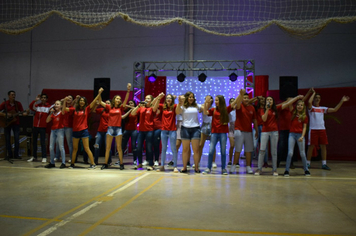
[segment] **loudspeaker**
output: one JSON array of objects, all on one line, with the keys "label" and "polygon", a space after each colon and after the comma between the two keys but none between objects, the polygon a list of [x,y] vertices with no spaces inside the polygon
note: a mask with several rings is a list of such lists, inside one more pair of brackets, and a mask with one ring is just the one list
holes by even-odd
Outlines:
[{"label": "loudspeaker", "polygon": [[110,78],[95,78],[94,81],[94,99],[97,96],[98,92],[98,90],[102,87],[104,90],[102,94],[101,94],[103,102],[110,99]]},{"label": "loudspeaker", "polygon": [[280,100],[284,101],[289,97],[294,97],[298,95],[298,77],[296,76],[280,76],[279,85],[279,94]]}]

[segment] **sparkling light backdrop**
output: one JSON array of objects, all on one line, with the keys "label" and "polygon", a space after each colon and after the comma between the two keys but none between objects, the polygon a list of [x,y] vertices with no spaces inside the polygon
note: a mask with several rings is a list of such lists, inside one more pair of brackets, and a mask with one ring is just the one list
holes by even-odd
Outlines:
[{"label": "sparkling light backdrop", "polygon": [[[194,93],[198,104],[203,104],[207,95],[211,95],[214,100],[216,95],[222,95],[225,97],[225,101],[227,105],[230,98],[235,98],[239,95],[239,90],[244,87],[243,80],[244,80],[243,76],[239,76],[235,82],[230,81],[228,77],[207,77],[206,82],[200,82],[197,77],[187,77],[184,82],[178,82],[176,77],[167,77],[166,90],[166,94],[180,95],[185,94],[188,90]],[[203,151],[203,155],[208,155],[209,149],[210,141],[207,140],[204,147]],[[220,147],[219,142],[216,149],[218,155],[220,155]],[[201,125],[202,123],[202,115],[201,112],[198,117]],[[227,150],[229,147],[229,141],[227,141]],[[174,103],[178,103],[178,99],[176,99]],[[182,150],[182,146],[179,151],[179,155]],[[168,147],[168,151],[170,154],[170,147]],[[215,108],[215,103],[211,106]],[[228,155],[228,149],[227,152]]]}]

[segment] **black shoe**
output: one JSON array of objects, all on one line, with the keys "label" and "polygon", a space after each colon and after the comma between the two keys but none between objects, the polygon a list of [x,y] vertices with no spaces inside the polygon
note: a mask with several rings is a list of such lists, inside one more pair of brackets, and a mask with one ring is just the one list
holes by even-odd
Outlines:
[{"label": "black shoe", "polygon": [[101,170],[106,169],[108,168],[108,164],[104,164],[103,166],[102,164]]},{"label": "black shoe", "polygon": [[187,164],[187,166],[190,166],[190,161],[188,161]]},{"label": "black shoe", "polygon": [[19,156],[15,156],[14,159],[23,159]]},{"label": "black shoe", "polygon": [[284,177],[289,177],[289,172],[287,171],[284,172]]},{"label": "black shoe", "polygon": [[185,170],[182,170],[179,172],[183,173],[187,173],[188,172],[186,168]]},{"label": "black shoe", "polygon": [[54,168],[55,166],[55,164],[52,164],[50,163],[46,165],[45,168]]},{"label": "black shoe", "polygon": [[202,172],[198,169],[199,170],[195,170],[195,173],[200,173]]},{"label": "black shoe", "polygon": [[68,167],[71,169],[73,169],[75,166],[76,165],[72,164]]},{"label": "black shoe", "polygon": [[231,166],[232,164],[232,162],[228,162],[228,166]]},{"label": "black shoe", "polygon": [[66,168],[66,166],[63,162],[60,167],[60,169]]},{"label": "black shoe", "polygon": [[174,163],[175,162],[171,161],[166,165],[171,166],[175,165],[174,164]]},{"label": "black shoe", "polygon": [[124,164],[120,164],[120,165],[119,169],[122,170],[126,169],[124,168]]},{"label": "black shoe", "polygon": [[305,176],[311,176],[310,172],[308,170],[306,171],[305,172]]}]

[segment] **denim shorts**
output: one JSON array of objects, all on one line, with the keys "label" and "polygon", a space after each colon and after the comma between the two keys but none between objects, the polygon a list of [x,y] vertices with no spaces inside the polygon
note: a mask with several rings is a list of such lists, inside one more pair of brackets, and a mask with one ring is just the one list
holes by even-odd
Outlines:
[{"label": "denim shorts", "polygon": [[109,126],[107,132],[107,134],[114,137],[122,135],[122,131],[121,127],[113,126]]},{"label": "denim shorts", "polygon": [[203,123],[201,127],[201,133],[202,133],[208,136],[211,136],[211,123]]},{"label": "denim shorts", "polygon": [[78,138],[76,139],[84,138],[88,138],[89,136],[89,134],[88,129],[83,129],[85,130],[77,131],[73,131],[73,138]]},{"label": "denim shorts", "polygon": [[183,126],[181,128],[181,139],[184,140],[191,140],[196,139],[200,140],[201,135],[201,131],[199,125],[198,127],[188,128],[187,128]]}]

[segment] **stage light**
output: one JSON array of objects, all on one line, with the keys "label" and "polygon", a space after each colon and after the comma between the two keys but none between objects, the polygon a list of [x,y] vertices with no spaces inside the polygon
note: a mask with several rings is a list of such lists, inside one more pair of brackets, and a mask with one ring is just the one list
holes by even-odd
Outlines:
[{"label": "stage light", "polygon": [[177,76],[177,80],[180,82],[184,82],[185,78],[186,78],[185,74],[181,73]]},{"label": "stage light", "polygon": [[201,82],[205,82],[207,77],[207,75],[203,73],[201,73],[198,77],[199,81]]},{"label": "stage light", "polygon": [[156,81],[157,77],[153,72],[150,76],[149,74],[148,80],[152,83]]},{"label": "stage light", "polygon": [[232,72],[229,76],[230,81],[235,82],[236,81],[238,77],[237,74],[233,73]]}]

